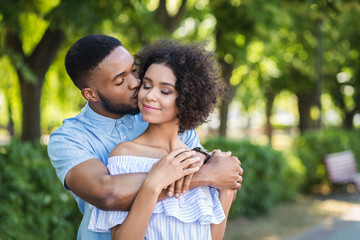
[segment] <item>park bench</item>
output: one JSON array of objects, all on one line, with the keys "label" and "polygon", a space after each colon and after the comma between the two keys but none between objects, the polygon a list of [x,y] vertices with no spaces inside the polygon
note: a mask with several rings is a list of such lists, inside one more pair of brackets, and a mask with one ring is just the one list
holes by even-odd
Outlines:
[{"label": "park bench", "polygon": [[328,154],[325,157],[325,163],[328,173],[329,178],[332,183],[339,184],[344,184],[351,183],[355,184],[356,188],[360,190],[360,173],[357,172],[357,168],[355,159],[354,155],[352,151],[348,150],[349,151],[345,151],[336,153]]}]

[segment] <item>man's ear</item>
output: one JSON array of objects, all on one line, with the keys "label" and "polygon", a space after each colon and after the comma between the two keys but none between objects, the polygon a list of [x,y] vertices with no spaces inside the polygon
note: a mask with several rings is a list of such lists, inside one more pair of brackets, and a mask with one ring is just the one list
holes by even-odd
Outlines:
[{"label": "man's ear", "polygon": [[81,91],[82,96],[88,101],[91,102],[97,102],[99,98],[98,97],[97,93],[91,88],[83,88]]}]

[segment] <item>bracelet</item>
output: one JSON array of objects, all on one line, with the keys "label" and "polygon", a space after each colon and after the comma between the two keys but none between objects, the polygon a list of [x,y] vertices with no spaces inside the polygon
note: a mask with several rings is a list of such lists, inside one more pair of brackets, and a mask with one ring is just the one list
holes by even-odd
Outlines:
[{"label": "bracelet", "polygon": [[211,155],[206,149],[200,147],[196,147],[191,150],[193,150],[203,154],[205,154],[206,157],[204,161],[204,164],[210,159]]}]

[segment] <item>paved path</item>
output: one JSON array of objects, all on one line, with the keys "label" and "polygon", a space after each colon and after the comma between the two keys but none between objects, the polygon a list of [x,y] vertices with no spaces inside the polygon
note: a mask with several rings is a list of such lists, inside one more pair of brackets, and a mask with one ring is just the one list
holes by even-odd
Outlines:
[{"label": "paved path", "polygon": [[333,218],[329,223],[322,224],[312,229],[293,237],[288,238],[287,240],[360,240],[360,205],[359,199],[346,199],[352,202],[359,203],[355,205],[348,211],[341,216],[337,218]]}]

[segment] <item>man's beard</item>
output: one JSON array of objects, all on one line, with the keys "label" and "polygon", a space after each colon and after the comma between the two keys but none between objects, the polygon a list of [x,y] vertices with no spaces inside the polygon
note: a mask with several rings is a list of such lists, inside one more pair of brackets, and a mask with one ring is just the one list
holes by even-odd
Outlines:
[{"label": "man's beard", "polygon": [[104,108],[106,111],[114,114],[123,115],[129,114],[132,115],[136,115],[138,112],[139,114],[139,109],[137,106],[135,107],[132,106],[127,104],[118,103],[114,103],[112,102],[107,98],[99,92],[97,92],[100,99]]}]

